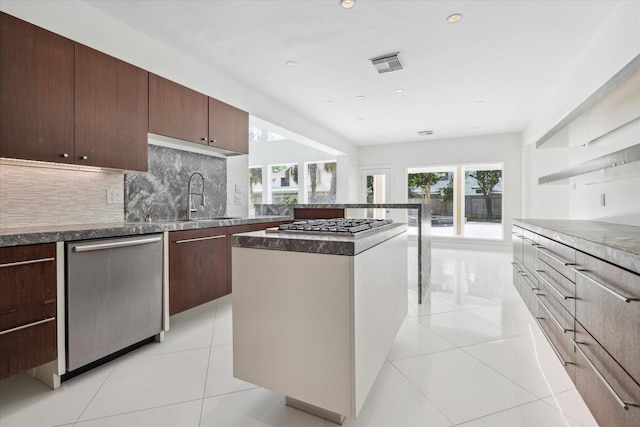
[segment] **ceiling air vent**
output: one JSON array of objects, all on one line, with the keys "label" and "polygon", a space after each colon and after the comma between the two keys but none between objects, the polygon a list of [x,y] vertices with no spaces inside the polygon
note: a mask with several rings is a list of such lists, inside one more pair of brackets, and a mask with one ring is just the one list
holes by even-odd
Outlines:
[{"label": "ceiling air vent", "polygon": [[418,134],[421,136],[428,136],[433,135],[433,131],[431,130],[425,130],[421,131],[418,131]]},{"label": "ceiling air vent", "polygon": [[398,56],[399,52],[385,55],[379,57],[370,59],[370,60],[380,74],[385,73],[391,72],[403,69],[403,66]]}]

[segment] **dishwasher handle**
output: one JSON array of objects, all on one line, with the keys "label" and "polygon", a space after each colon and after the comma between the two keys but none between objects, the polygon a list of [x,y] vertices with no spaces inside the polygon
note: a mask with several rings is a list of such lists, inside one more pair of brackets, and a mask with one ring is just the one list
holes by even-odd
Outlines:
[{"label": "dishwasher handle", "polygon": [[162,240],[162,236],[155,236],[157,237],[144,238],[132,240],[122,241],[117,241],[106,243],[101,243],[91,244],[80,246],[75,246],[73,249],[74,252],[85,252],[125,247],[130,246],[134,246],[158,242]]}]

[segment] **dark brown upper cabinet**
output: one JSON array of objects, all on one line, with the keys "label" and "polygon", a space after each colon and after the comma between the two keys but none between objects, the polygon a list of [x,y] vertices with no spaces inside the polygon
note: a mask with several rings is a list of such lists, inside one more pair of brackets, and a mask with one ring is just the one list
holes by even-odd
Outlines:
[{"label": "dark brown upper cabinet", "polygon": [[148,72],[125,62],[80,44],[76,44],[75,57],[75,151],[77,164],[128,170],[143,171],[148,170],[147,142],[148,118]]},{"label": "dark brown upper cabinet", "polygon": [[66,163],[74,163],[74,42],[11,16],[0,11],[0,156],[4,157]]},{"label": "dark brown upper cabinet", "polygon": [[192,142],[208,145],[208,97],[200,93],[159,76],[149,73],[149,132]]},{"label": "dark brown upper cabinet", "polygon": [[213,98],[209,97],[209,145],[226,150],[242,154],[248,154],[248,113]]}]

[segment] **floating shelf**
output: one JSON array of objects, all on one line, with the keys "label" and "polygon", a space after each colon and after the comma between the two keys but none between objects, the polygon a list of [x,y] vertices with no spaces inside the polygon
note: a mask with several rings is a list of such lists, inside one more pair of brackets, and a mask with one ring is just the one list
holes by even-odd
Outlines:
[{"label": "floating shelf", "polygon": [[638,55],[578,106],[562,119],[536,142],[536,148],[552,148],[574,146],[587,144],[614,130],[627,124],[640,116],[640,64],[640,55]]},{"label": "floating shelf", "polygon": [[[568,183],[569,178],[589,173],[628,165],[635,162],[640,162],[640,144],[639,143],[632,146],[600,157],[578,164],[555,173],[543,176],[538,179],[538,184],[563,184]],[[640,163],[636,165],[637,174],[640,175]]]}]

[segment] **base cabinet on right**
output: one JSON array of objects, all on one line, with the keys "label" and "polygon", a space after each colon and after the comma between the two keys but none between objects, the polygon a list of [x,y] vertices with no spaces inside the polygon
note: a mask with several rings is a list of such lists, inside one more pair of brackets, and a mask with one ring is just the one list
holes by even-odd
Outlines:
[{"label": "base cabinet on right", "polygon": [[[639,427],[640,421],[640,270],[632,267],[639,265],[634,253],[616,252],[616,247],[608,252],[600,252],[595,256],[580,245],[580,237],[572,238],[554,229],[543,229],[538,223],[531,226],[524,222],[514,226],[514,284],[530,311],[536,318],[542,331],[581,395],[600,427]],[[630,235],[640,235],[640,227],[630,227]],[[627,261],[623,262],[618,258],[621,253]],[[608,229],[595,223],[594,228]]]}]

